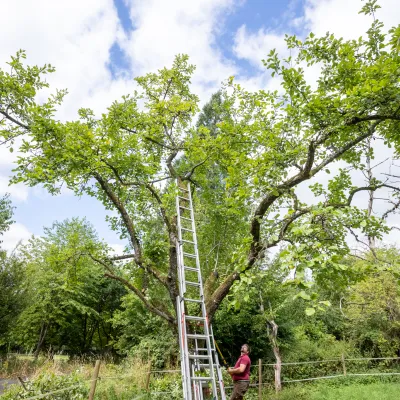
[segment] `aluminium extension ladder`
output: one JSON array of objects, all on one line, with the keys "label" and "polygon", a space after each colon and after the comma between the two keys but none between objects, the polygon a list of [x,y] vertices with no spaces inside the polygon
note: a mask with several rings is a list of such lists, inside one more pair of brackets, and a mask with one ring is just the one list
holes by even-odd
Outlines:
[{"label": "aluminium extension ladder", "polygon": [[177,187],[178,193],[176,198],[178,239],[177,248],[177,263],[179,287],[179,295],[177,299],[177,313],[181,361],[182,379],[184,400],[226,400],[221,368],[219,362],[214,340],[212,328],[208,321],[206,310],[201,273],[196,235],[193,206],[190,185],[177,180]]}]

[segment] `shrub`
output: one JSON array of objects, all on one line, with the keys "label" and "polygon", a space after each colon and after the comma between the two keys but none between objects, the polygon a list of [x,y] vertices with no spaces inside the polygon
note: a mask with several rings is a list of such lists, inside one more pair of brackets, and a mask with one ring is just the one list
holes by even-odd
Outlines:
[{"label": "shrub", "polygon": [[70,389],[50,395],[45,400],[83,400],[87,398],[89,390],[82,378],[75,374],[67,375],[57,375],[53,373],[45,373],[38,376],[35,380],[26,383],[26,390],[20,386],[12,385],[1,397],[2,400],[10,400],[27,399],[33,396],[55,391],[70,387]]}]

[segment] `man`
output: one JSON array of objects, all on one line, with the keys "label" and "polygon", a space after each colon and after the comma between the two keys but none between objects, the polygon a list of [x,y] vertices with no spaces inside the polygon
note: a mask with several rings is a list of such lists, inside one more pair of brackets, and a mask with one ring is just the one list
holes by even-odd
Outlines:
[{"label": "man", "polygon": [[249,387],[249,380],[251,361],[248,355],[250,351],[250,347],[246,344],[241,345],[241,355],[237,361],[234,368],[229,367],[228,372],[232,377],[234,384],[234,388],[230,400],[242,400]]}]

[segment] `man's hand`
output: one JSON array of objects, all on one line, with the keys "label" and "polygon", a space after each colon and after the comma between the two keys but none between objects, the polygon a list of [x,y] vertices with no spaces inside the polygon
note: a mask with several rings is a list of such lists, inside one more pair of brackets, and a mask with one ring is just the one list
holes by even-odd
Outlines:
[{"label": "man's hand", "polygon": [[228,373],[231,375],[233,375],[233,372],[234,368],[230,367],[228,369]]}]

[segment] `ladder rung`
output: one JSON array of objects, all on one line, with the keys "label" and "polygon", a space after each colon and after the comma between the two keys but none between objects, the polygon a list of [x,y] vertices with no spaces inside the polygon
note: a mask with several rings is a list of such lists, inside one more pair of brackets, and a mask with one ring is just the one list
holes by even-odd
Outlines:
[{"label": "ladder rung", "polygon": [[199,272],[199,269],[197,268],[192,267],[184,266],[184,269],[188,271],[197,272]]},{"label": "ladder rung", "polygon": [[193,209],[186,207],[180,205],[179,208],[182,209],[191,211]]},{"label": "ladder rung", "polygon": [[179,199],[187,201],[190,201],[190,199],[180,196],[178,196]]},{"label": "ladder rung", "polygon": [[180,218],[186,220],[191,221],[191,219],[186,217],[181,216]]},{"label": "ladder rung", "polygon": [[194,381],[211,381],[214,379],[210,377],[191,377],[191,380]]},{"label": "ladder rung", "polygon": [[212,356],[210,355],[193,355],[189,354],[189,359],[203,359],[201,360],[211,359]]},{"label": "ladder rung", "polygon": [[[206,369],[210,369],[210,364],[197,364],[197,367]],[[216,364],[213,364],[213,368],[217,367],[216,366]]]},{"label": "ladder rung", "polygon": [[209,337],[208,335],[194,334],[188,334],[186,335],[188,339],[208,339]]},{"label": "ladder rung", "polygon": [[208,349],[206,348],[197,348],[196,351],[208,351]]},{"label": "ladder rung", "polygon": [[192,302],[197,303],[203,303],[203,300],[199,299],[184,298],[184,301]]},{"label": "ladder rung", "polygon": [[186,319],[190,320],[201,321],[205,321],[206,319],[207,318],[196,316],[192,316],[186,315],[186,317],[185,315]]},{"label": "ladder rung", "polygon": [[179,189],[188,193],[190,192],[186,189],[178,186]]},{"label": "ladder rung", "polygon": [[182,239],[181,241],[185,243],[194,244],[195,244],[195,242],[188,240]]},{"label": "ladder rung", "polygon": [[193,232],[191,233],[195,232],[191,229],[183,228],[182,226],[181,230],[189,232]]},{"label": "ladder rung", "polygon": [[185,284],[197,287],[200,287],[200,283],[198,282],[185,281]]},{"label": "ladder rung", "polygon": [[196,258],[196,255],[194,254],[184,252],[182,253],[184,257],[185,256],[191,258]]}]

